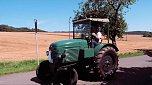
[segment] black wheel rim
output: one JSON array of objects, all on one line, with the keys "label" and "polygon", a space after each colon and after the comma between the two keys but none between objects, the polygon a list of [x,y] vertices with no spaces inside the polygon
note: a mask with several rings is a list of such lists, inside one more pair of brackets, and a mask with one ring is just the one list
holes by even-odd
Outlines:
[{"label": "black wheel rim", "polygon": [[113,68],[114,64],[114,62],[112,58],[112,56],[108,55],[106,55],[103,59],[102,68],[105,73],[109,73]]}]

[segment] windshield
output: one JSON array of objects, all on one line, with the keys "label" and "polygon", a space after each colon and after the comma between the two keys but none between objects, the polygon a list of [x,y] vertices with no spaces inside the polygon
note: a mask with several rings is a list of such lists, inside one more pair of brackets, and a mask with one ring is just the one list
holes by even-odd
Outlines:
[{"label": "windshield", "polygon": [[74,33],[73,38],[75,38],[84,39],[85,37],[90,35],[90,29],[91,27],[89,23],[76,23],[78,24],[73,24],[74,30],[73,29]]}]

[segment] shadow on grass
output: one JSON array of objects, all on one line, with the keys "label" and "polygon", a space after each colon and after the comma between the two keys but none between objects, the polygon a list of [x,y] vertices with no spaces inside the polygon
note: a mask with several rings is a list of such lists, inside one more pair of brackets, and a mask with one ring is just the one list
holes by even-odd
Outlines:
[{"label": "shadow on grass", "polygon": [[145,55],[147,55],[151,57],[152,57],[152,49],[134,49],[138,51],[143,51]]}]

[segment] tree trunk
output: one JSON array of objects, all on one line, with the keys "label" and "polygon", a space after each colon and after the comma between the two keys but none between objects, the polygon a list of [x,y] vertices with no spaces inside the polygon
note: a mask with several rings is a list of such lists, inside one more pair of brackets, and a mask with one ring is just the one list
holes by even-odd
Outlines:
[{"label": "tree trunk", "polygon": [[120,3],[116,9],[113,5],[114,10],[116,11],[115,15],[115,19],[113,24],[115,24],[112,26],[116,26],[115,27],[114,31],[113,29],[114,33],[112,36],[112,45],[113,43],[116,47],[116,34],[117,36],[116,30],[118,27],[117,22],[118,18],[117,20],[118,16],[118,13],[119,9],[121,6],[121,5]]},{"label": "tree trunk", "polygon": [[116,47],[116,39],[114,35],[112,38],[112,45],[113,43]]}]

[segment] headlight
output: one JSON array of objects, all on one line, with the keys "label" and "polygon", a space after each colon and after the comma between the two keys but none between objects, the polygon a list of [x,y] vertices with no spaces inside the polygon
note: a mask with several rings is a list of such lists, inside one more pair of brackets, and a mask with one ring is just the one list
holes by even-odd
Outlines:
[{"label": "headlight", "polygon": [[48,56],[48,59],[50,63],[53,63],[53,60],[51,55],[51,51],[46,51],[46,55]]}]

